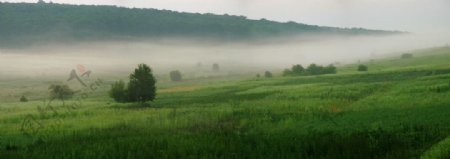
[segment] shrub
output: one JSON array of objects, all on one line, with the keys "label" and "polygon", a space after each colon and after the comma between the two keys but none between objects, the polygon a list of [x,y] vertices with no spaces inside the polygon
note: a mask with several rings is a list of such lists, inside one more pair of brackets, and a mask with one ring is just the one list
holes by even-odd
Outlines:
[{"label": "shrub", "polygon": [[115,100],[117,102],[126,102],[127,100],[127,94],[125,86],[125,83],[121,80],[112,84],[111,89],[109,92],[109,96]]},{"label": "shrub", "polygon": [[21,102],[28,102],[28,100],[25,96],[21,96],[20,101]]},{"label": "shrub", "polygon": [[180,71],[176,70],[175,71],[171,71],[170,73],[170,77],[171,81],[181,81],[182,80],[182,76]]},{"label": "shrub", "polygon": [[64,100],[66,100],[72,98],[72,97],[75,92],[71,89],[70,89],[68,85],[51,85],[50,87],[49,85],[50,94],[50,98],[51,100],[58,99],[64,102]]},{"label": "shrub", "polygon": [[325,67],[324,66],[322,74],[336,74],[337,72],[337,70],[335,66],[334,65],[330,65]]},{"label": "shrub", "polygon": [[260,78],[262,76],[258,73],[256,76],[256,78]]},{"label": "shrub", "polygon": [[368,66],[364,65],[359,65],[357,69],[359,71],[368,71]]},{"label": "shrub", "polygon": [[266,79],[267,78],[272,78],[273,76],[273,74],[271,72],[267,71],[266,71],[264,75]]}]

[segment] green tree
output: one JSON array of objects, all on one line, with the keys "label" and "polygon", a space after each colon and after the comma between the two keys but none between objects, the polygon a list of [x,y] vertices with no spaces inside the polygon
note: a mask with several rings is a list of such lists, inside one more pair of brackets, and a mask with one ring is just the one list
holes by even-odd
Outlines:
[{"label": "green tree", "polygon": [[368,71],[368,66],[364,65],[359,65],[357,69],[359,71]]},{"label": "green tree", "polygon": [[128,101],[128,97],[126,88],[125,87],[125,83],[121,80],[112,84],[111,89],[109,92],[109,96],[115,100],[117,102],[126,102]]},{"label": "green tree", "polygon": [[170,74],[170,79],[173,81],[181,81],[182,80],[182,76],[180,71],[176,70],[175,71],[171,71]]},{"label": "green tree", "polygon": [[273,74],[271,72],[267,71],[266,71],[264,75],[266,79],[267,78],[272,78],[273,76]]},{"label": "green tree", "polygon": [[137,69],[136,67],[135,71],[130,75],[130,80],[128,84],[128,98],[130,102],[139,102],[143,103],[148,101],[152,101],[155,99],[156,93],[156,80],[153,75],[152,72],[151,68],[145,64],[139,64]]},{"label": "green tree", "polygon": [[323,67],[315,64],[310,64],[307,68],[306,70],[309,75],[318,75],[323,73]]},{"label": "green tree", "polygon": [[293,65],[292,68],[292,74],[297,75],[299,75],[304,74],[305,70],[303,66],[299,64],[295,65]]}]

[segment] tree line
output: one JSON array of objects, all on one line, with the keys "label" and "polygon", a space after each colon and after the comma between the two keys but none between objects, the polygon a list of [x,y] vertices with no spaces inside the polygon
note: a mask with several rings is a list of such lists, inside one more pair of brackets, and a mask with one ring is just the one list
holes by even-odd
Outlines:
[{"label": "tree line", "polygon": [[32,41],[91,40],[98,40],[124,38],[179,37],[211,37],[225,39],[246,39],[303,34],[342,34],[347,35],[372,34],[392,34],[397,32],[374,30],[370,30],[359,28],[344,28],[324,27],[291,22],[281,23],[264,19],[256,20],[252,20],[242,16],[221,15],[178,12],[173,11],[152,9],[130,8],[111,6],[79,5],[58,4],[50,3],[0,3],[0,44],[6,44],[10,45],[20,43],[24,43]]}]

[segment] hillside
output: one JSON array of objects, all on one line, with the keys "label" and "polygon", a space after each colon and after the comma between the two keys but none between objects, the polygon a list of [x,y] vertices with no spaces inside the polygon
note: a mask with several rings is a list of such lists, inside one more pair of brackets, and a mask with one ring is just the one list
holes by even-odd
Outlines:
[{"label": "hillside", "polygon": [[310,34],[319,35],[382,35],[400,33],[391,31],[371,30],[359,28],[354,28],[348,29],[344,28],[326,27],[289,22],[285,23],[276,22],[263,19],[259,20],[252,20],[242,16],[218,15],[210,14],[184,13],[165,10],[130,8],[111,6],[77,5],[58,4],[48,3],[0,3],[0,46],[6,46],[32,43],[36,42],[59,41],[107,40],[116,40],[134,38],[182,37],[214,38],[222,40],[231,40],[276,37],[288,35],[306,35]]}]

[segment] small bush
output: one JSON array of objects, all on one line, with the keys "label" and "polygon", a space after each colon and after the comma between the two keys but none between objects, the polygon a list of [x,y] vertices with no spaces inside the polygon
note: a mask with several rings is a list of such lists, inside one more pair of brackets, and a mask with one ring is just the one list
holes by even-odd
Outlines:
[{"label": "small bush", "polygon": [[273,76],[273,74],[271,72],[267,71],[266,71],[264,75],[266,79],[267,78],[272,78]]},{"label": "small bush", "polygon": [[64,100],[72,98],[72,97],[74,94],[76,92],[71,89],[70,89],[68,85],[52,85],[49,87],[50,93],[50,99],[55,100],[53,99],[58,99],[63,101],[64,103]]},{"label": "small bush", "polygon": [[182,81],[182,76],[180,71],[176,70],[175,71],[171,71],[170,73],[170,77],[171,81]]},{"label": "small bush", "polygon": [[359,71],[368,71],[368,66],[364,65],[359,65],[357,69]]},{"label": "small bush", "polygon": [[28,102],[28,100],[25,96],[21,96],[20,101],[21,102]]},{"label": "small bush", "polygon": [[109,92],[109,96],[115,100],[117,102],[126,102],[127,100],[127,95],[125,85],[125,83],[121,80],[112,84],[111,89]]}]

